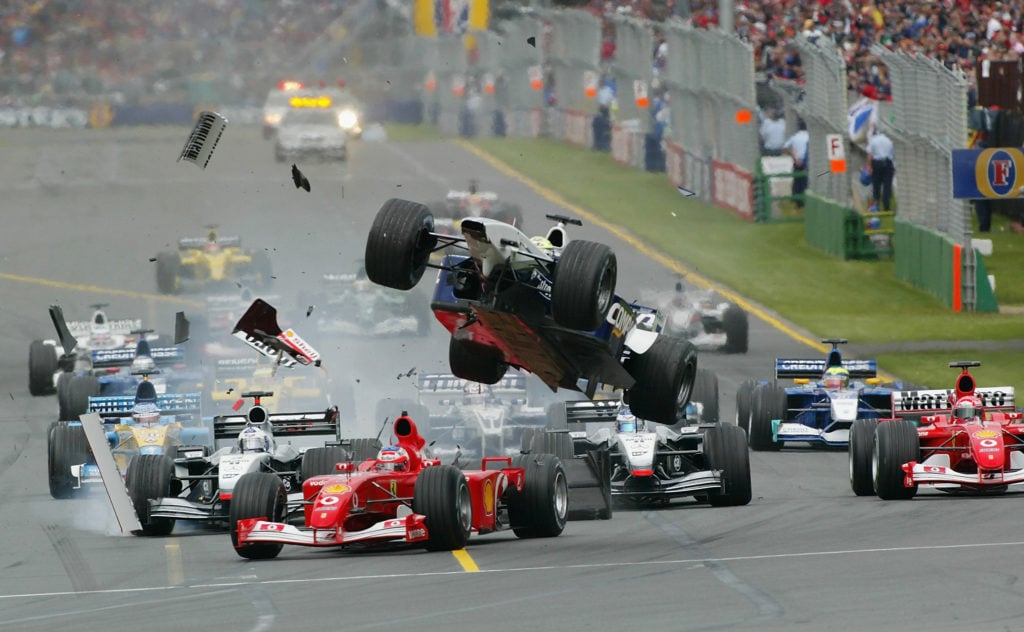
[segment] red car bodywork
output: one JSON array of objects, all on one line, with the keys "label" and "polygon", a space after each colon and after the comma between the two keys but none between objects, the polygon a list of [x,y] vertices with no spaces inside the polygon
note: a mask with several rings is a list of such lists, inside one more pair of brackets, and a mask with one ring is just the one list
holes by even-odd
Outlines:
[{"label": "red car bodywork", "polygon": [[[359,464],[340,463],[338,474],[313,477],[303,482],[303,493],[308,503],[304,509],[304,527],[254,518],[239,520],[237,524],[238,546],[254,543],[281,543],[320,547],[341,546],[358,542],[384,542],[388,541],[423,542],[429,539],[426,517],[410,511],[418,476],[427,468],[441,466],[440,461],[423,455],[424,442],[411,418],[404,415],[396,419],[394,429],[398,445],[408,452],[410,462],[407,471],[377,471],[375,460],[369,459]],[[483,458],[482,470],[466,470],[462,472],[468,484],[471,507],[471,529],[479,535],[507,528],[500,511],[507,493],[523,491],[525,476],[524,467],[511,467],[512,459],[507,457]],[[490,464],[503,464],[499,469],[487,469]]]}]

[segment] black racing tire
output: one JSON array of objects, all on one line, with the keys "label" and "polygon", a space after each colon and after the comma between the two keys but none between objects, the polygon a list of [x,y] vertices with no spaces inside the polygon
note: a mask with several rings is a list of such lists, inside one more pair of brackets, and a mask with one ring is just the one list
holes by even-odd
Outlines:
[{"label": "black racing tire", "polygon": [[523,216],[521,208],[519,205],[508,203],[503,203],[500,207],[498,211],[493,214],[493,218],[506,223],[511,224],[523,232]]},{"label": "black racing tire", "polygon": [[514,457],[512,466],[525,468],[524,488],[520,493],[511,489],[508,503],[510,520],[514,534],[520,538],[554,537],[560,535],[564,529],[568,517],[569,501],[568,480],[562,463],[554,454],[529,454]]},{"label": "black racing tire", "polygon": [[269,253],[263,250],[256,250],[251,253],[252,263],[252,271],[257,280],[257,287],[261,289],[266,289],[272,286],[273,278],[273,271]]},{"label": "black racing tire", "polygon": [[58,419],[61,421],[78,421],[77,418],[68,417],[72,408],[70,398],[70,384],[75,375],[66,371],[59,374],[56,383],[56,391],[58,403]]},{"label": "black racing tire", "polygon": [[180,287],[180,277],[181,263],[178,251],[163,251],[158,253],[156,261],[156,278],[158,291],[163,294],[173,294],[179,291]]},{"label": "black racing tire", "polygon": [[909,500],[915,496],[918,486],[906,487],[904,483],[905,474],[901,466],[909,461],[920,461],[920,443],[916,427],[912,421],[904,420],[880,422],[875,429],[872,451],[872,476],[875,490],[879,498],[886,500]]},{"label": "black racing tire", "polygon": [[615,289],[617,278],[617,261],[614,253],[609,246],[594,241],[574,240],[566,244],[555,266],[555,277],[551,292],[551,305],[552,315],[556,323],[566,328],[592,332],[600,327],[615,299]]},{"label": "black racing tire", "polygon": [[464,475],[457,467],[450,465],[441,465],[423,468],[415,482],[412,512],[424,516],[428,534],[425,549],[432,551],[451,551],[464,548],[469,538],[472,526],[472,501],[468,484]]},{"label": "black racing tire", "polygon": [[89,375],[73,375],[67,387],[67,395],[65,400],[61,403],[66,406],[60,411],[60,419],[74,421],[89,410],[89,398],[100,394],[100,386],[99,381],[96,377]]},{"label": "black racing tire", "polygon": [[773,440],[772,421],[776,419],[782,419],[785,413],[786,405],[786,396],[785,389],[776,383],[767,383],[759,386],[754,390],[749,433],[748,437],[750,448],[757,451],[777,451],[781,449],[783,443]]},{"label": "black racing tire", "polygon": [[566,432],[549,432],[542,430],[536,430],[530,440],[529,449],[529,454],[551,454],[563,461],[574,458],[574,454],[572,437]]},{"label": "black racing tire", "polygon": [[348,454],[351,461],[358,464],[368,459],[375,459],[382,446],[378,438],[353,438],[351,442]]},{"label": "black racing tire", "polygon": [[704,436],[704,449],[708,464],[711,469],[723,471],[724,492],[708,495],[708,501],[714,507],[748,505],[752,498],[750,466],[746,435],[740,427],[729,424],[725,424],[708,429]]},{"label": "black racing tire", "polygon": [[500,349],[475,342],[451,337],[449,348],[449,363],[451,372],[458,377],[467,380],[490,385],[499,382],[509,368]]},{"label": "black racing tire", "polygon": [[238,545],[238,521],[243,519],[260,518],[274,522],[284,522],[287,512],[287,492],[283,482],[278,475],[267,472],[250,472],[242,476],[235,485],[229,509],[229,529],[232,543],[238,556],[248,559],[271,559],[277,557],[284,544],[263,542]]},{"label": "black racing tire", "polygon": [[722,328],[726,335],[726,343],[721,350],[726,353],[748,353],[749,326],[747,313],[737,305],[731,303],[722,314]]},{"label": "black racing tire", "polygon": [[736,396],[737,423],[749,436],[753,393],[758,383],[753,380],[745,380],[737,387]]},{"label": "black racing tire", "polygon": [[437,241],[434,235],[434,219],[428,208],[420,203],[393,198],[386,201],[378,211],[367,240],[365,255],[365,267],[368,279],[378,284],[400,290],[413,289],[423,275]]},{"label": "black racing tire", "polygon": [[698,402],[704,406],[701,419],[703,423],[719,423],[720,419],[719,392],[719,384],[717,375],[708,369],[699,368],[696,373],[691,401]]},{"label": "black racing tire", "polygon": [[317,476],[328,475],[336,473],[336,464],[350,460],[348,452],[340,446],[311,447],[303,453],[300,464],[300,480],[304,481]]},{"label": "black racing tire", "polygon": [[35,340],[30,343],[29,358],[29,390],[31,395],[36,396],[49,395],[55,393],[53,378],[58,368],[58,357],[54,346],[45,344],[42,340]]},{"label": "black racing tire", "polygon": [[858,496],[867,496],[875,494],[872,472],[872,455],[874,436],[878,422],[874,419],[856,419],[850,428],[848,447],[849,475],[852,490]]},{"label": "black racing tire", "polygon": [[691,399],[697,372],[697,352],[692,343],[681,338],[662,335],[658,337],[647,351],[641,354],[632,354],[624,366],[636,382],[627,392],[629,405],[634,415],[641,419],[670,425],[675,423],[682,417],[686,405]]},{"label": "black racing tire", "polygon": [[176,522],[174,518],[154,518],[150,516],[149,500],[170,497],[174,466],[173,460],[168,455],[158,455],[140,454],[133,457],[129,463],[125,479],[125,484],[142,528],[137,534],[149,536],[166,536],[172,532]]},{"label": "black racing tire", "polygon": [[64,499],[72,497],[81,490],[75,488],[75,482],[70,470],[71,466],[85,463],[91,460],[88,442],[81,424],[70,425],[62,420],[50,424],[47,437],[48,441],[48,474],[50,494],[54,499]]}]

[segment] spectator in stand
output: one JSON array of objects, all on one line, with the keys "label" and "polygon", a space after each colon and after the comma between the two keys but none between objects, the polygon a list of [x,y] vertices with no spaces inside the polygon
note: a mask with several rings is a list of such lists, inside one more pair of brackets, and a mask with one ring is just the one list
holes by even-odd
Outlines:
[{"label": "spectator in stand", "polygon": [[767,115],[763,119],[759,131],[762,143],[762,155],[769,156],[781,156],[786,142],[786,122],[778,110],[773,109],[768,111]]},{"label": "spectator in stand", "polygon": [[804,200],[803,195],[808,187],[809,180],[806,170],[808,166],[809,133],[805,122],[801,119],[798,124],[798,131],[788,138],[784,145],[784,149],[793,159],[795,172],[802,172],[802,174],[793,178],[792,193],[795,197],[796,205],[800,208],[804,208]]},{"label": "spectator in stand", "polygon": [[879,210],[879,204],[882,211],[887,212],[891,211],[892,185],[895,172],[894,165],[894,147],[892,141],[884,132],[876,130],[869,140],[867,146],[868,159],[867,163],[871,177],[873,199],[872,210]]}]

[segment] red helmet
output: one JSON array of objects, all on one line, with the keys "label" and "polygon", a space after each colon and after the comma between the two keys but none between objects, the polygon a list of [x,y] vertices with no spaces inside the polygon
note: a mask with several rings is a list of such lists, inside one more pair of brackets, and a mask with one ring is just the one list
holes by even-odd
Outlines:
[{"label": "red helmet", "polygon": [[970,420],[981,417],[982,413],[982,404],[975,396],[965,396],[956,402],[953,409],[953,417],[960,420]]}]

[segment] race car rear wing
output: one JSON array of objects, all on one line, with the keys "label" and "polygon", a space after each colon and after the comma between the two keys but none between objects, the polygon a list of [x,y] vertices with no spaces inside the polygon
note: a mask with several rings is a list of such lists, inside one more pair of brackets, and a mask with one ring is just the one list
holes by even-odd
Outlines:
[{"label": "race car rear wing", "polygon": [[[158,395],[156,404],[161,413],[161,417],[174,415],[180,421],[198,420],[200,416],[201,393],[197,392],[187,393],[167,393]],[[89,398],[89,412],[97,413],[107,423],[116,422],[117,418],[128,417],[135,404],[135,395],[125,395],[123,396],[94,396]]]},{"label": "race car rear wing", "polygon": [[[91,351],[92,364],[94,368],[106,368],[130,366],[135,356],[135,348],[129,347],[98,350]],[[158,366],[167,366],[179,363],[184,361],[184,351],[177,347],[159,347],[150,349],[150,356]]]},{"label": "race car rear wing", "polygon": [[[183,238],[179,239],[178,244],[180,249],[202,249],[205,244],[209,243],[206,238],[199,237],[189,238]],[[216,243],[222,247],[241,247],[241,240],[240,236],[229,236],[227,237],[218,237]]]},{"label": "race car rear wing", "polygon": [[[951,397],[955,397],[955,389],[928,389],[909,391],[894,391],[891,395],[893,418],[918,418],[924,415],[952,414]],[[1011,385],[1001,387],[979,387],[975,389],[974,396],[980,399],[983,407],[990,412],[1015,412],[1015,388]]]},{"label": "race car rear wing", "polygon": [[[811,379],[820,378],[828,367],[826,359],[789,359],[777,358],[775,371],[776,379],[796,379],[800,378]],[[842,360],[841,366],[849,371],[851,378],[856,379],[873,378],[877,376],[877,362],[873,360]]]},{"label": "race car rear wing", "polygon": [[[142,319],[120,319],[118,320],[108,320],[107,324],[112,335],[129,335],[136,330],[142,329]],[[92,325],[91,321],[67,321],[66,324],[70,332],[77,337],[78,335],[88,336],[91,332]],[[147,339],[151,340],[156,338],[156,335],[147,335]]]},{"label": "race car rear wing", "polygon": [[601,401],[575,401],[565,402],[566,423],[571,424],[580,424],[596,422],[615,422],[622,405],[618,400],[603,400]]},{"label": "race car rear wing", "polygon": [[[325,410],[312,412],[286,413],[270,413],[267,420],[272,424],[274,436],[278,441],[287,439],[295,436],[329,436],[337,438],[340,426],[338,408],[332,407]],[[213,418],[215,440],[229,439],[235,440],[246,425],[248,418],[244,413],[239,415],[218,415]]]}]

